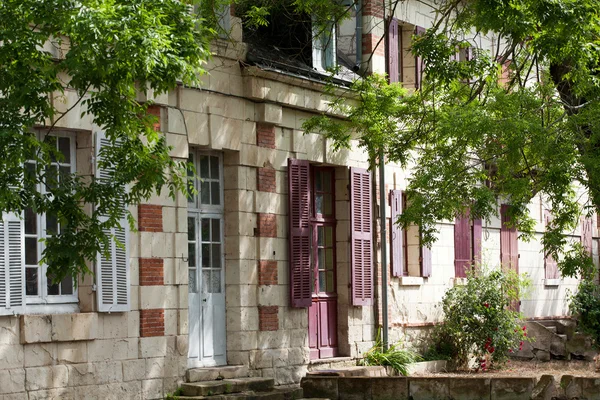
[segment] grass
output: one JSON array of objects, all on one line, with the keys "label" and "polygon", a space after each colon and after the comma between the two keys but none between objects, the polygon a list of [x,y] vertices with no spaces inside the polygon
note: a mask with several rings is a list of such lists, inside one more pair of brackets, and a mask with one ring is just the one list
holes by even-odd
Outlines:
[{"label": "grass", "polygon": [[400,343],[396,343],[390,346],[385,351],[383,348],[383,344],[381,341],[380,333],[378,333],[376,343],[370,350],[365,353],[363,358],[360,363],[361,365],[370,366],[389,366],[400,374],[404,376],[408,375],[408,367],[410,364],[423,360],[416,352],[400,348]]}]

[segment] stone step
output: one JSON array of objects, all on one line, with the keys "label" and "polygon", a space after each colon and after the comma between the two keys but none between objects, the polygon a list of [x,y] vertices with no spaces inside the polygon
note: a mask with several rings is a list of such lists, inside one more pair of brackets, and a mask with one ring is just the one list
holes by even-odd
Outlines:
[{"label": "stone step", "polygon": [[229,379],[247,377],[249,376],[249,371],[247,366],[241,365],[230,365],[228,366],[197,368],[191,368],[186,371],[186,382],[191,383],[191,382],[210,381],[221,379]]},{"label": "stone step", "polygon": [[562,339],[562,340],[566,342],[568,338],[569,337],[565,334],[558,334],[556,335]]},{"label": "stone step", "polygon": [[274,386],[274,378],[259,378],[261,377],[251,378],[247,377],[245,378],[227,379],[189,383],[185,383],[181,385],[182,394],[185,396],[210,396],[226,394],[227,395],[231,394],[251,391],[254,392],[271,392]]},{"label": "stone step", "polygon": [[366,377],[383,377],[388,376],[385,367],[381,366],[355,366],[351,367],[347,367],[334,369],[324,369],[314,370],[307,373],[307,376],[329,376],[352,377],[357,377],[361,376]]},{"label": "stone step", "polygon": [[302,398],[303,394],[303,389],[296,385],[284,387],[276,387],[268,391],[246,391],[238,393],[220,394],[201,396],[179,396],[176,398],[183,400],[296,400]]},{"label": "stone step", "polygon": [[551,332],[556,334],[557,332],[557,327],[555,326],[550,326],[544,325],[548,331],[549,330]]}]

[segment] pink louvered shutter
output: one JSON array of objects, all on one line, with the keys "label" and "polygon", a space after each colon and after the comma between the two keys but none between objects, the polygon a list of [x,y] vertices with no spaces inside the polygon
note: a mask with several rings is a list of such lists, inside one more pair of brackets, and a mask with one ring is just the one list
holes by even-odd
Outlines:
[{"label": "pink louvered shutter", "polygon": [[509,218],[508,211],[510,206],[505,204],[501,204],[501,230],[500,234],[501,256],[501,263],[504,269],[512,269],[518,272],[518,242],[517,231],[515,227],[511,227],[511,223]]},{"label": "pink louvered shutter", "polygon": [[390,220],[390,248],[391,258],[392,276],[396,277],[403,276],[404,269],[403,262],[403,233],[401,227],[396,223],[398,218],[402,212],[402,205],[403,199],[401,190],[391,190],[389,194],[389,200],[391,209]]},{"label": "pink louvered shutter", "polygon": [[[551,255],[547,253],[544,253],[545,277],[547,279],[556,279],[560,278],[558,270],[557,263]],[[550,210],[544,210],[544,215],[545,223],[546,227],[549,227],[553,218]]]},{"label": "pink louvered shutter", "polygon": [[455,277],[466,277],[466,272],[472,264],[472,250],[471,227],[468,210],[464,215],[456,218],[454,228],[454,242],[455,258],[454,262],[455,270]]},{"label": "pink louvered shutter", "polygon": [[[424,67],[424,63],[422,57],[416,57],[416,63],[415,84],[415,88],[417,89],[421,89],[422,80]],[[425,33],[425,28],[417,26],[415,29],[415,35],[421,35]]]},{"label": "pink louvered shutter", "polygon": [[432,274],[432,253],[431,248],[421,245],[420,248],[420,259],[421,277],[430,277]]},{"label": "pink louvered shutter", "polygon": [[292,307],[310,307],[312,296],[310,254],[310,243],[311,239],[310,230],[310,174],[308,161],[302,160],[288,159],[289,206],[290,227],[289,244],[290,276],[290,295]]},{"label": "pink louvered shutter", "polygon": [[592,255],[592,244],[593,240],[592,233],[592,219],[586,217],[581,219],[581,243],[588,255]]},{"label": "pink louvered shutter", "polygon": [[480,266],[482,259],[482,238],[483,234],[482,229],[482,219],[473,219],[473,240],[472,238],[473,245],[473,260],[476,266]]},{"label": "pink louvered shutter", "polygon": [[356,306],[364,306],[373,304],[373,264],[372,231],[371,176],[367,170],[358,168],[350,168],[350,191],[351,225],[351,267],[352,289],[352,304]]},{"label": "pink louvered shutter", "polygon": [[390,21],[388,29],[388,67],[389,83],[399,82],[399,43],[398,20],[393,17]]}]

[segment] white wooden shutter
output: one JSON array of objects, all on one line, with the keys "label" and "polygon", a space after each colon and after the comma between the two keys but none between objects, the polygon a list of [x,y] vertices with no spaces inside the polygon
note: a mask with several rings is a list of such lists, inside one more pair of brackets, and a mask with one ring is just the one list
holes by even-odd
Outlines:
[{"label": "white wooden shutter", "polygon": [[0,224],[0,315],[9,315],[20,314],[24,312],[25,305],[24,250],[24,223],[18,214],[10,213],[12,214],[4,214]]},{"label": "white wooden shutter", "polygon": [[[130,287],[129,264],[129,227],[124,209],[121,217],[119,229],[112,228],[103,232],[110,236],[110,243],[107,251],[98,254],[96,264],[96,275],[97,291],[98,311],[103,312],[122,312],[130,310]],[[110,143],[103,132],[96,132],[96,178],[102,180],[107,180],[111,179],[111,171],[99,167],[100,153],[100,149],[104,146]]]}]

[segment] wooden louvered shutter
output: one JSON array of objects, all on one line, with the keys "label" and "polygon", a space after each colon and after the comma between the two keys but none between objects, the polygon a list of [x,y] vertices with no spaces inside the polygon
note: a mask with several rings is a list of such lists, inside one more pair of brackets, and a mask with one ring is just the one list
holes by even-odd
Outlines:
[{"label": "wooden louvered shutter", "polygon": [[402,208],[403,198],[401,190],[391,190],[389,193],[389,200],[391,208],[390,221],[390,245],[392,276],[397,277],[404,275],[403,254],[403,232],[400,226],[396,223],[398,218],[402,212]]},{"label": "wooden louvered shutter", "polygon": [[581,219],[581,243],[588,255],[592,255],[592,244],[593,240],[592,233],[592,219],[586,217]]},{"label": "wooden louvered shutter", "polygon": [[[424,67],[424,63],[422,59],[422,57],[416,57],[415,62],[416,60],[415,83],[415,88],[417,89],[421,89],[422,80]],[[425,28],[417,26],[415,29],[415,34],[417,35],[421,35],[425,33]]]},{"label": "wooden louvered shutter", "polygon": [[456,218],[454,228],[454,244],[455,258],[454,262],[455,268],[455,277],[466,277],[466,271],[470,268],[472,261],[472,247],[471,228],[471,224],[468,211],[463,215]]},{"label": "wooden louvered shutter", "polygon": [[[557,263],[551,255],[544,252],[545,279],[559,279],[560,277],[558,270]],[[544,210],[544,215],[545,223],[546,227],[549,227],[553,218],[550,210]]]},{"label": "wooden louvered shutter", "polygon": [[473,230],[472,232],[473,236],[472,240],[473,244],[473,260],[476,266],[480,265],[482,261],[482,238],[483,234],[482,227],[482,219],[473,219]]},{"label": "wooden louvered shutter", "polygon": [[370,174],[367,170],[358,168],[350,168],[350,191],[351,225],[351,266],[352,288],[352,304],[356,306],[365,306],[373,304],[373,296],[374,292],[373,281],[372,214],[371,191],[371,178]]},{"label": "wooden louvered shutter", "polygon": [[388,29],[388,67],[389,83],[399,82],[399,29],[398,20],[393,17],[390,21]]},{"label": "wooden louvered shutter", "polygon": [[424,246],[426,245],[420,244],[420,259],[421,277],[430,277],[432,274],[432,253],[431,248]]},{"label": "wooden louvered shutter", "polygon": [[515,227],[509,225],[512,225],[508,215],[509,205],[503,204],[501,206],[501,230],[500,234],[501,256],[501,263],[503,268],[507,270],[509,269],[513,269],[518,272],[518,244],[517,231]]},{"label": "wooden louvered shutter", "polygon": [[288,159],[288,166],[290,234],[289,238],[290,280],[290,295],[292,307],[310,307],[312,296],[312,282],[310,256],[310,246],[311,242],[310,225],[310,169],[309,162],[304,160]]},{"label": "wooden louvered shutter", "polygon": [[[120,228],[103,229],[103,232],[110,237],[109,248],[97,255],[96,265],[97,299],[99,312],[124,312],[130,310],[130,287],[129,264],[129,226],[124,209],[120,222]],[[112,175],[111,171],[98,166],[101,158],[101,149],[110,143],[103,132],[96,132],[96,180],[110,180]]]},{"label": "wooden louvered shutter", "polygon": [[24,225],[23,221],[18,214],[11,213],[2,215],[2,219],[0,222],[0,315],[12,315],[24,313],[25,304],[24,251]]}]

